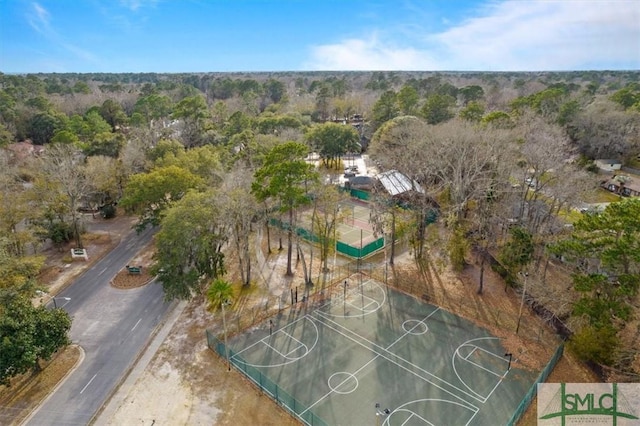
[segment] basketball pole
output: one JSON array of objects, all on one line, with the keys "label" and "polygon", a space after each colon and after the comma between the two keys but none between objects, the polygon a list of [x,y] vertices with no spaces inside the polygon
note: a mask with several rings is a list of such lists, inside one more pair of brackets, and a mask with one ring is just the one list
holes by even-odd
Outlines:
[{"label": "basketball pole", "polygon": [[362,273],[360,269],[361,269],[362,256],[363,236],[363,231],[364,230],[360,229],[360,242],[359,255],[358,262],[359,260],[359,265],[358,270],[360,278],[360,285],[362,288]]}]

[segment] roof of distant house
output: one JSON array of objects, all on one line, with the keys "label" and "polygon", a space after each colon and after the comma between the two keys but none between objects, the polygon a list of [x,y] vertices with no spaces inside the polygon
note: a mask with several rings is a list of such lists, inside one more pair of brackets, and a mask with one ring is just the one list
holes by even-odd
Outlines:
[{"label": "roof of distant house", "polygon": [[354,185],[365,185],[372,184],[373,182],[373,178],[369,176],[365,175],[357,175],[349,178],[349,182]]},{"label": "roof of distant house", "polygon": [[392,170],[381,173],[377,176],[382,185],[389,194],[393,196],[412,191],[418,192],[424,194],[424,189],[415,181],[413,181],[397,170]]},{"label": "roof of distant house", "polygon": [[640,192],[640,180],[624,175],[617,175],[612,177],[612,178],[605,182],[605,187],[612,184],[616,186],[622,186],[636,192]]},{"label": "roof of distant house", "polygon": [[40,145],[35,145],[29,140],[10,144],[6,147],[10,152],[11,151],[14,157],[20,160],[24,159],[31,155],[37,155],[41,153],[45,150],[44,146]]}]

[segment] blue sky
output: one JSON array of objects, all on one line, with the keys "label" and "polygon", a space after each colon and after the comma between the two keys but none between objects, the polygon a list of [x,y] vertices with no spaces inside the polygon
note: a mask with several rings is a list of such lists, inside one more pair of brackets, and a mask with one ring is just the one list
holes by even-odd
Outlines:
[{"label": "blue sky", "polygon": [[634,0],[223,0],[0,0],[0,73],[44,72],[204,72],[229,71],[378,70],[459,70],[504,71],[640,69],[640,1]]}]

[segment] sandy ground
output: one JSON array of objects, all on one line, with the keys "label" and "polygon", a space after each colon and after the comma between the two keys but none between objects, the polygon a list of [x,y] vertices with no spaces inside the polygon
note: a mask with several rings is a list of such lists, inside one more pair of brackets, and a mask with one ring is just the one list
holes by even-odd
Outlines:
[{"label": "sandy ground", "polygon": [[[205,310],[201,299],[181,303],[170,316],[132,372],[97,418],[95,425],[296,425],[301,424],[280,408],[268,397],[264,395],[243,376],[233,369],[229,370],[226,364],[206,346],[205,328],[221,331],[221,318],[219,313],[212,313]],[[286,251],[277,251],[266,259],[259,248],[258,263],[253,272],[259,281],[265,280],[257,289],[231,308],[253,310],[252,306],[288,291],[291,284],[301,272],[297,270],[294,279],[284,277]],[[260,240],[255,245],[261,248]]]},{"label": "sandy ground", "polygon": [[[206,311],[202,300],[180,303],[165,319],[154,338],[129,375],[96,418],[95,425],[296,425],[300,423],[262,393],[242,375],[233,369],[229,370],[225,362],[212,352],[206,345],[205,328],[220,334],[222,327],[220,314]],[[543,327],[530,312],[525,312],[523,323],[527,334],[538,339],[527,340],[506,331],[513,328],[519,301],[517,297],[506,297],[502,283],[490,271],[485,275],[485,291],[481,297],[476,294],[478,271],[477,265],[470,265],[462,276],[456,276],[435,266],[422,271],[415,270],[414,263],[407,252],[396,258],[395,278],[402,289],[419,295],[425,293],[437,304],[477,322],[505,339],[505,344],[517,352],[525,366],[537,369],[549,359],[550,353],[555,346],[540,338]],[[286,250],[277,251],[277,243],[272,243],[274,250],[273,254],[266,255],[264,238],[259,237],[254,245],[257,259],[252,271],[256,281],[251,290],[240,295],[228,314],[255,318],[260,315],[269,315],[278,310],[278,297],[288,294],[294,283],[302,283],[302,265],[296,263],[295,278],[284,277],[286,265]],[[121,218],[114,222],[106,223],[98,219],[90,221],[89,231],[101,237],[91,237],[95,244],[88,243],[89,252],[106,252],[108,247],[113,247],[130,228],[133,222],[132,218]],[[52,284],[52,288],[60,288],[87,265],[75,262],[69,266],[62,264],[52,266],[61,276]],[[565,381],[592,381],[574,371],[575,361],[565,359],[558,377]],[[149,253],[139,253],[134,260],[145,265],[151,261]],[[523,424],[528,424],[535,415],[530,415]]]}]

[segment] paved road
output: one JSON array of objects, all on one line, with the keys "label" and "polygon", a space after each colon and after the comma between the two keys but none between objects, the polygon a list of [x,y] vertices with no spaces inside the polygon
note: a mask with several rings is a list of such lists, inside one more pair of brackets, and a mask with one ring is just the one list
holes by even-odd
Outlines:
[{"label": "paved road", "polygon": [[161,284],[152,283],[132,290],[121,290],[111,287],[109,282],[152,237],[153,231],[149,229],[139,235],[133,232],[123,239],[120,245],[83,274],[69,287],[56,297],[57,307],[63,307],[74,318],[70,334],[73,342],[81,346],[86,354],[83,362],[63,384],[29,419],[28,425],[86,425],[106,401],[116,385],[141,351],[155,328],[172,305],[164,302]]}]

